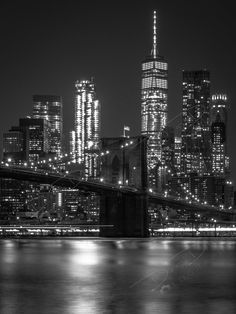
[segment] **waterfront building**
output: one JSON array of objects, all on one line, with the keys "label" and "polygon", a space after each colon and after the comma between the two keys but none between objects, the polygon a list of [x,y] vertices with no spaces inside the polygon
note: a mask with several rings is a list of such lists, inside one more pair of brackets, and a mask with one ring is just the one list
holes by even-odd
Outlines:
[{"label": "waterfront building", "polygon": [[210,134],[210,73],[206,70],[201,70],[199,71],[183,71],[183,96],[182,119],[182,131],[181,138],[182,142],[181,157],[181,172],[184,174],[196,173],[202,176],[211,174],[211,157]]},{"label": "waterfront building", "polygon": [[57,194],[57,200],[56,202],[57,210],[65,223],[85,223],[87,222],[97,224],[99,223],[99,211],[100,201],[98,197],[93,193],[86,193],[82,192],[77,189],[61,189]]},{"label": "waterfront building", "polygon": [[234,204],[234,187],[233,182],[229,179],[226,178],[225,180],[224,191],[224,205],[223,209],[227,209],[231,210],[233,208]]},{"label": "waterfront building", "polygon": [[57,205],[58,209],[61,213],[63,218],[63,221],[72,221],[74,222],[78,220],[81,213],[80,210],[80,205],[79,201],[80,201],[78,189],[62,189],[58,192],[57,197]]},{"label": "waterfront building", "polygon": [[167,83],[168,75],[168,67],[167,63],[162,56],[160,56],[157,47],[157,34],[156,15],[156,11],[154,11],[153,30],[153,45],[151,53],[142,63],[142,74],[141,97],[141,134],[148,137],[147,161],[149,177],[149,186],[160,190],[161,188],[162,156],[162,133],[167,123],[167,104],[168,82]]},{"label": "waterfront building", "polygon": [[11,179],[4,178],[0,178],[0,221],[6,221],[11,222],[16,221],[17,217],[17,214],[20,212],[26,211],[27,197],[26,187],[26,183],[22,181]]},{"label": "waterfront building", "polygon": [[63,107],[62,100],[61,96],[47,95],[33,95],[33,113],[32,117],[36,119],[40,119],[39,118],[47,120],[49,123],[50,130],[49,135],[50,135],[49,140],[49,152],[58,155],[62,154],[62,143],[63,121],[63,111],[62,113]]},{"label": "waterfront building", "polygon": [[100,139],[101,117],[101,109],[100,104],[97,98],[95,88],[95,84],[93,79],[87,80],[76,81],[75,86],[76,90],[75,97],[75,132],[74,136],[75,142],[75,159],[77,163],[84,163],[85,177],[86,179],[91,178],[97,178],[99,174],[99,164],[98,160],[99,156],[99,143]]}]

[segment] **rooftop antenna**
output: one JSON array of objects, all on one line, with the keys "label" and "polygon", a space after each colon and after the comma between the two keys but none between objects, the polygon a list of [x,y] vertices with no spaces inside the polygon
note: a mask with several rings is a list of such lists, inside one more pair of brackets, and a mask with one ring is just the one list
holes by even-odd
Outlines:
[{"label": "rooftop antenna", "polygon": [[156,19],[156,11],[154,11],[153,18],[153,58],[156,58],[157,56],[157,34]]}]

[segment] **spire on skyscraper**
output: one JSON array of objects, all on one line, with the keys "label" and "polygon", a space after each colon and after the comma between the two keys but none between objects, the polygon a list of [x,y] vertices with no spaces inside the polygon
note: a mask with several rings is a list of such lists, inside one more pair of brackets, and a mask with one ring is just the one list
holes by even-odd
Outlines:
[{"label": "spire on skyscraper", "polygon": [[156,58],[158,53],[157,48],[157,34],[156,19],[156,11],[154,11],[153,16],[153,47],[152,52],[153,58]]},{"label": "spire on skyscraper", "polygon": [[161,165],[162,163],[162,133],[166,126],[167,120],[167,102],[168,94],[167,96],[168,88],[168,65],[164,58],[159,55],[157,47],[157,16],[156,11],[153,11],[153,41],[151,53],[142,63],[142,69],[141,102],[141,131],[143,136],[148,136],[147,153],[147,158],[149,181],[149,186],[162,190],[162,173],[164,173]]}]

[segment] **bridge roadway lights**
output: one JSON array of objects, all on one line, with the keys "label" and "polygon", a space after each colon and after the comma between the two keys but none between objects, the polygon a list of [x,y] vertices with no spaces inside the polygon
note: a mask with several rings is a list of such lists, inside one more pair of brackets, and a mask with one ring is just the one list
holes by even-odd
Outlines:
[{"label": "bridge roadway lights", "polygon": [[143,193],[138,194],[134,195],[120,192],[114,192],[107,193],[101,196],[100,203],[100,225],[113,225],[113,227],[100,227],[100,237],[149,237],[148,226],[147,203],[147,194]]}]

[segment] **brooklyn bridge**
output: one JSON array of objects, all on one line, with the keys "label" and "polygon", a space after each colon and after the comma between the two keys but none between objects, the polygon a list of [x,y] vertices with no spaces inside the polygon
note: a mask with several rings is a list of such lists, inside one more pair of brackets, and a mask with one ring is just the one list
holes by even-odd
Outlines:
[{"label": "brooklyn bridge", "polygon": [[[167,194],[154,191],[146,186],[130,186],[121,182],[116,183],[106,182],[102,179],[98,180],[88,180],[80,177],[72,172],[70,173],[67,171],[63,173],[39,169],[35,167],[16,166],[3,163],[0,167],[0,178],[6,178],[37,183],[50,185],[56,187],[77,189],[82,192],[89,194],[94,193],[100,197],[100,210],[99,214],[100,232],[100,236],[107,237],[149,237],[148,214],[148,205],[151,204],[163,209],[172,209],[178,212],[181,212],[194,214],[198,213],[207,217],[215,217],[223,221],[233,217],[234,213],[233,211],[222,212],[218,207],[191,200],[187,197],[177,197],[169,193]],[[108,228],[105,226],[113,226]]]}]

